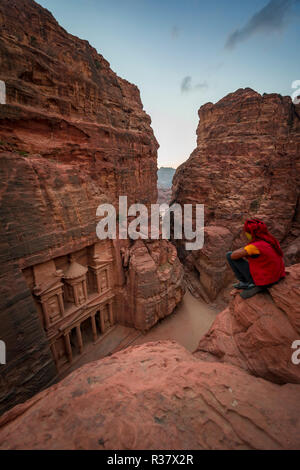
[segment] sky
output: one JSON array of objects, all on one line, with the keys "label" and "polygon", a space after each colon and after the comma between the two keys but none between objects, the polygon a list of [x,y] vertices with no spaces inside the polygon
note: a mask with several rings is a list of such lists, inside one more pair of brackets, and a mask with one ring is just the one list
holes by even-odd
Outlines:
[{"label": "sky", "polygon": [[106,59],[117,74],[138,86],[145,111],[151,116],[154,133],[160,145],[158,153],[158,166],[171,166],[175,168],[187,159],[196,146],[196,130],[198,123],[198,108],[208,102],[216,102],[228,94],[240,88],[250,87],[261,93],[279,93],[290,96],[293,92],[292,82],[300,79],[299,45],[300,41],[300,0],[106,0],[38,0],[39,4],[48,9],[68,32],[88,41]]}]

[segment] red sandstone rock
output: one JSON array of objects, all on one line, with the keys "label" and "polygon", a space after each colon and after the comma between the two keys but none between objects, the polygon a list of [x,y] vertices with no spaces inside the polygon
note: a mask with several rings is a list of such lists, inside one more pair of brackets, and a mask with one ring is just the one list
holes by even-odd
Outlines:
[{"label": "red sandstone rock", "polygon": [[199,358],[230,363],[242,368],[252,374],[277,383],[300,383],[300,366],[292,363],[292,343],[300,338],[300,263],[287,269],[287,277],[278,284],[269,289],[269,293],[261,293],[245,301],[236,293],[228,308],[219,314],[207,334],[201,339],[195,354]]},{"label": "red sandstone rock", "polygon": [[[33,267],[54,259],[58,269],[65,268],[67,254],[75,253],[75,261],[83,265],[95,243],[95,210],[101,202],[116,202],[120,194],[128,194],[130,202],[156,203],[156,141],[140,100],[138,89],[113,73],[106,60],[87,43],[66,33],[46,10],[29,0],[2,1],[0,7],[1,35],[0,39],[1,79],[7,84],[7,105],[0,105],[1,236],[0,250],[2,273],[0,278],[1,336],[8,346],[8,364],[2,367],[0,402],[1,411],[30,397],[54,378],[56,373],[48,342],[33,299]],[[299,382],[299,372],[289,363],[291,342],[299,337],[299,267],[294,267],[285,281],[271,290],[272,300],[267,293],[243,302],[238,296],[218,318],[208,337],[203,338],[199,352],[193,356],[174,343],[162,342],[131,348],[77,370],[61,382],[11,410],[0,419],[0,447],[5,448],[135,449],[278,448],[291,449],[299,447],[299,385],[291,384],[280,386],[252,376],[247,371],[278,383]],[[202,252],[187,258],[187,269],[200,275],[202,294],[214,299],[228,278],[223,255],[229,247],[238,245],[241,220],[250,214],[265,217],[278,236],[288,244],[287,255],[292,263],[299,255],[299,212],[295,206],[298,195],[299,113],[289,100],[278,95],[260,95],[248,89],[228,96],[215,105],[208,104],[201,109],[198,147],[187,163],[179,169],[174,181],[174,193],[178,202],[203,202],[208,206],[206,236],[208,242]],[[141,241],[121,244],[117,241],[102,246],[98,256],[111,257],[115,313],[118,320],[145,330],[171,311],[182,296],[182,271],[174,249],[168,242]],[[197,355],[214,362],[203,363]],[[233,364],[216,363],[220,359]]]},{"label": "red sandstone rock", "polygon": [[1,29],[0,48],[1,66],[0,79],[6,81],[7,105],[0,106],[1,144],[28,157],[35,153],[52,163],[63,173],[69,169],[68,164],[75,166],[84,179],[88,174],[98,191],[97,198],[104,196],[115,203],[119,194],[128,194],[130,203],[143,200],[147,203],[156,201],[157,148],[158,144],[153,134],[150,118],[143,109],[138,88],[115,74],[110,68],[109,63],[87,42],[69,34],[59,25],[50,13],[31,0],[19,0],[15,2],[3,0],[0,6]]},{"label": "red sandstone rock", "polygon": [[124,300],[126,300],[126,305],[130,306],[130,316],[127,314],[124,318],[123,322],[140,330],[146,331],[161,319],[171,314],[176,306],[181,300],[184,294],[183,281],[183,271],[182,266],[177,257],[176,249],[172,244],[165,240],[155,241],[147,241],[137,240],[128,252],[129,258],[129,267],[126,277],[126,281],[122,291]]},{"label": "red sandstone rock", "polygon": [[224,247],[229,246],[232,242],[233,237],[231,233],[227,228],[220,226],[209,225],[204,228],[204,245],[202,250],[187,252],[184,263],[187,279],[187,285],[192,285],[194,295],[198,296],[198,294],[208,302],[214,300],[218,295],[221,290],[232,277],[232,273],[228,271],[224,258]]},{"label": "red sandstone rock", "polygon": [[[286,260],[289,264],[300,262],[299,238],[300,234],[299,189],[300,159],[300,107],[293,104],[290,97],[283,97],[277,94],[260,94],[248,88],[238,90],[222,99],[217,104],[208,103],[200,108],[197,147],[186,162],[178,168],[173,179],[173,199],[182,205],[186,203],[203,203],[205,207],[205,225],[211,227],[210,231],[227,230],[228,235],[219,238],[219,247],[216,247],[216,237],[206,237],[205,248],[188,257],[191,262],[189,273],[193,276],[196,269],[200,274],[198,285],[199,294],[213,300],[228,281],[228,271],[225,256],[227,250],[241,246],[246,243],[241,237],[243,222],[247,218],[256,216],[263,219],[272,233],[282,241],[286,252]],[[184,240],[176,242],[183,259],[190,254],[184,251]],[[216,252],[215,259],[207,257],[204,250]]]},{"label": "red sandstone rock", "polygon": [[[96,235],[96,209],[100,203],[117,203],[119,195],[128,195],[128,205],[137,202],[149,205],[157,200],[157,143],[151,127],[151,119],[143,109],[138,88],[115,74],[110,68],[109,63],[87,42],[71,35],[61,28],[50,13],[31,0],[2,0],[0,4],[1,33],[0,38],[0,80],[5,81],[7,90],[6,105],[0,105],[0,199],[1,221],[0,246],[0,338],[7,344],[7,365],[1,366],[0,413],[17,403],[27,399],[55,378],[56,371],[49,347],[49,332],[45,332],[39,299],[33,295],[36,282],[43,283],[44,279],[35,277],[35,267],[54,259],[53,269],[67,270],[68,255],[75,253],[75,260],[85,267],[93,264],[93,253],[110,263],[109,296],[114,299],[113,312],[116,321],[146,329],[157,319],[169,314],[180,299],[182,271],[179,262],[174,259],[164,278],[160,261],[149,267],[149,273],[131,277],[127,284],[118,242],[95,244],[99,242]],[[137,257],[136,262],[130,261],[129,273],[140,270],[141,258]],[[167,252],[167,241],[155,250]],[[147,303],[148,309],[143,318],[141,306]],[[54,299],[49,308],[50,312],[57,307]],[[135,242],[128,248],[135,251]],[[85,315],[85,305],[80,314]]]},{"label": "red sandstone rock", "polygon": [[229,365],[202,362],[174,342],[162,341],[129,348],[110,357],[84,366],[71,374],[58,384],[40,393],[27,402],[14,408],[0,418],[0,449],[115,449],[298,449],[300,444],[300,420],[299,385],[290,384],[281,386],[253,377],[236,367]]}]

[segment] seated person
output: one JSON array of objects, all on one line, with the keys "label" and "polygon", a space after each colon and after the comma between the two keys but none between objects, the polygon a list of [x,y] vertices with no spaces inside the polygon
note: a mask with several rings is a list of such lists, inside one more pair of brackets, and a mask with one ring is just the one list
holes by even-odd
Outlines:
[{"label": "seated person", "polygon": [[245,289],[245,292],[241,293],[242,298],[248,298],[278,282],[285,276],[285,268],[283,258],[283,253],[279,243],[276,238],[269,233],[265,224],[261,221],[257,219],[246,220],[244,227],[244,232],[249,242],[246,246],[235,251],[227,253],[227,260],[239,282],[233,286],[238,289]]}]

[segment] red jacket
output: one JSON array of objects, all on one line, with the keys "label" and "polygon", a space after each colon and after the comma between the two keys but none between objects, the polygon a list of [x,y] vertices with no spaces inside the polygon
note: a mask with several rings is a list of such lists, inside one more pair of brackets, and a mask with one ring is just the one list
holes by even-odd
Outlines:
[{"label": "red jacket", "polygon": [[253,245],[257,247],[260,253],[259,255],[254,255],[254,257],[249,256],[248,259],[250,271],[255,284],[258,286],[268,285],[276,282],[285,276],[285,268],[284,264],[283,259],[268,242],[261,240],[258,241],[250,242],[249,245]]}]

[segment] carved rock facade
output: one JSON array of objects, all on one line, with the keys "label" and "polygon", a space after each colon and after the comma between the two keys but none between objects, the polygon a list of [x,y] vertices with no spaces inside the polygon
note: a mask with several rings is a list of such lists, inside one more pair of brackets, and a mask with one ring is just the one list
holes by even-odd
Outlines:
[{"label": "carved rock facade", "polygon": [[65,365],[71,363],[75,357],[83,352],[85,346],[98,340],[115,324],[115,299],[112,257],[108,258],[109,250],[109,244],[102,242],[88,247],[75,254],[59,257],[38,265],[26,268],[23,272],[28,285],[32,292],[41,323],[45,331],[58,372],[61,372]]}]

